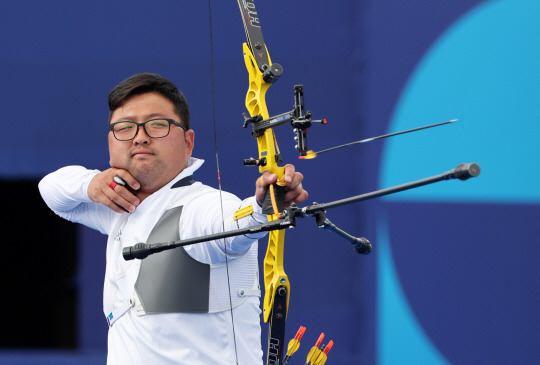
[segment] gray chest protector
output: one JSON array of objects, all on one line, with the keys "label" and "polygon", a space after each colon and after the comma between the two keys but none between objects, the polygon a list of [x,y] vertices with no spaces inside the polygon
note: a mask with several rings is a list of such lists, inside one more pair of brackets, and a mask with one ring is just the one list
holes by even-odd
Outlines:
[{"label": "gray chest protector", "polygon": [[[190,256],[183,247],[176,248],[151,255],[142,260],[131,303],[133,309],[137,315],[142,315],[156,313],[209,313],[229,310],[231,306],[235,307],[251,296],[261,296],[258,281],[257,243],[255,242],[246,253],[225,263],[211,265],[199,262]],[[155,225],[147,239],[147,243],[156,243],[180,240],[179,226],[183,205],[179,204],[165,212]]]},{"label": "gray chest protector", "polygon": [[[210,265],[198,262],[187,253],[182,246],[174,249],[168,250],[149,256],[143,260],[135,286],[135,290],[143,310],[146,314],[155,313],[207,313],[209,309],[209,299]],[[183,206],[168,209],[159,220],[149,235],[147,243],[159,243],[179,240],[179,222]]]}]

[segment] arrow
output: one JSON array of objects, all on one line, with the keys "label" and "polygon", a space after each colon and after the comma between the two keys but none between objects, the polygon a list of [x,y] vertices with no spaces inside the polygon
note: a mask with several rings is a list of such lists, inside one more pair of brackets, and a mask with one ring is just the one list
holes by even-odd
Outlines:
[{"label": "arrow", "polygon": [[323,153],[353,145],[369,142],[374,140],[381,139],[402,134],[443,125],[455,122],[458,120],[454,119],[445,122],[424,126],[406,130],[374,137],[369,138],[337,146],[333,147],[317,152],[312,151],[308,151],[305,156],[299,156],[299,159],[312,159]]},{"label": "arrow", "polygon": [[333,341],[331,340],[313,363],[315,365],[324,365],[327,359],[327,355],[330,350],[333,346]]},{"label": "arrow", "polygon": [[289,341],[288,345],[288,349],[286,355],[283,360],[282,365],[286,365],[291,356],[298,350],[300,345],[300,341],[306,330],[306,327],[300,326],[300,327],[295,336],[292,340]]},{"label": "arrow", "polygon": [[309,363],[313,364],[313,361],[320,355],[321,351],[319,348],[324,338],[324,333],[321,333],[315,345],[312,347],[307,356],[306,363],[306,365]]}]

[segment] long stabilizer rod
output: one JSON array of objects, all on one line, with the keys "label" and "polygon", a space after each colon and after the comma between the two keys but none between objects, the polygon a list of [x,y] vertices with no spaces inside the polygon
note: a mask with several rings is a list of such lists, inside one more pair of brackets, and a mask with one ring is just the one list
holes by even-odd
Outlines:
[{"label": "long stabilizer rod", "polygon": [[[474,163],[464,163],[459,165],[454,169],[442,174],[408,183],[372,192],[332,202],[320,204],[314,204],[308,207],[300,208],[293,205],[284,212],[282,218],[274,221],[259,225],[236,230],[199,237],[176,241],[151,244],[141,243],[123,249],[123,256],[125,260],[139,259],[143,259],[151,254],[178,247],[224,238],[250,233],[255,233],[293,227],[296,225],[296,217],[301,218],[307,215],[323,216],[325,210],[338,207],[349,204],[399,192],[444,180],[455,179],[466,180],[472,177],[477,177],[480,173],[480,168],[478,164]],[[371,246],[369,242],[363,238],[356,238],[339,229],[329,222],[319,222],[319,225],[347,239],[354,245],[357,252],[365,254],[371,252]]]},{"label": "long stabilizer rod", "polygon": [[454,169],[445,173],[400,185],[356,196],[335,201],[327,203],[317,204],[302,208],[302,212],[308,215],[313,215],[325,210],[338,207],[356,202],[367,200],[391,194],[445,180],[455,179],[466,180],[472,177],[477,177],[480,173],[480,166],[475,163],[464,163],[459,165]]}]

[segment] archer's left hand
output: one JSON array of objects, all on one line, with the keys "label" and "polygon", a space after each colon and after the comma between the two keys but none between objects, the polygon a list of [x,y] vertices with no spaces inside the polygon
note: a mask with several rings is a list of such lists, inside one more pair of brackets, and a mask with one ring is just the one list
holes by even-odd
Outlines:
[{"label": "archer's left hand", "polygon": [[[286,192],[284,198],[285,207],[288,207],[292,203],[300,203],[306,200],[309,194],[302,186],[303,176],[301,173],[295,171],[294,165],[288,164],[285,167],[284,178],[286,185]],[[269,186],[277,181],[278,177],[277,175],[270,172],[265,172],[256,182],[256,187],[255,196],[260,206],[263,203],[265,194]]]}]

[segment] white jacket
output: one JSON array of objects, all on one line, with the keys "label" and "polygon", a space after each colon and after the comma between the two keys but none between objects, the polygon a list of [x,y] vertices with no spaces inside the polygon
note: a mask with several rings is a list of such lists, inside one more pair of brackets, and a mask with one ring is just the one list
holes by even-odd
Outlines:
[{"label": "white jacket", "polygon": [[[261,233],[252,237],[241,236],[193,245],[184,247],[187,253],[197,261],[210,265],[210,313],[199,314],[187,313],[145,314],[134,300],[134,286],[139,274],[141,260],[125,261],[122,256],[122,248],[146,241],[153,227],[166,210],[175,206],[183,206],[179,224],[179,231],[182,239],[206,235],[254,225],[267,221],[254,197],[242,201],[232,194],[219,191],[198,182],[188,186],[171,189],[175,182],[189,176],[202,165],[203,161],[191,157],[186,169],[168,184],[144,200],[133,213],[117,213],[90,200],[87,193],[89,183],[99,171],[86,169],[80,166],[68,166],[48,175],[39,184],[40,191],[47,205],[58,215],[68,220],[86,225],[108,235],[106,272],[104,286],[103,308],[110,325],[109,335],[108,364],[235,364],[235,345],[240,364],[255,364],[263,362],[260,340],[260,318],[259,297],[248,295],[258,293],[257,242],[265,233]],[[235,210],[251,204],[255,213],[238,221],[231,219]],[[234,319],[234,340],[230,306],[231,301],[234,308],[232,312]],[[228,259],[226,263],[223,246],[226,242]]]}]

